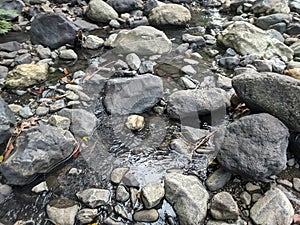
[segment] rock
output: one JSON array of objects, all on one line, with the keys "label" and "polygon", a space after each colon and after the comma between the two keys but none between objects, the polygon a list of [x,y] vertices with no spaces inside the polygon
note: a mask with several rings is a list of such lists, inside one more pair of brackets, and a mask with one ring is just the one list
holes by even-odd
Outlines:
[{"label": "rock", "polygon": [[255,4],[251,7],[252,11],[256,14],[265,14],[284,13],[289,13],[290,11],[289,4],[288,6],[289,2],[288,0],[266,0],[268,1],[263,0],[259,0],[255,2]]},{"label": "rock", "polygon": [[118,13],[128,13],[134,10],[138,10],[143,9],[143,1],[141,0],[108,0],[107,3],[108,4],[114,8]]},{"label": "rock", "polygon": [[233,48],[242,55],[254,54],[260,57],[271,58],[275,56],[281,57],[283,61],[290,61],[293,57],[293,50],[278,40],[274,38],[267,32],[249,23],[240,21],[237,21],[230,25],[218,35],[218,41],[227,47]]},{"label": "rock", "polygon": [[130,194],[129,193],[124,185],[119,185],[116,191],[116,200],[120,202],[125,202],[130,198]]},{"label": "rock", "polygon": [[104,45],[104,40],[101,38],[97,36],[93,35],[88,35],[85,39],[82,45],[84,48],[93,49],[98,49]]},{"label": "rock", "polygon": [[6,179],[8,184],[19,185],[24,185],[29,183],[39,174],[47,173],[55,165],[66,158],[72,153],[76,143],[76,141],[73,136],[69,131],[65,131],[60,128],[44,125],[32,127],[24,131],[18,136],[14,145],[15,150],[0,166],[1,172]]},{"label": "rock", "polygon": [[154,69],[154,66],[152,62],[147,60],[142,62],[140,67],[139,70],[140,74],[153,73]]},{"label": "rock", "polygon": [[178,153],[182,154],[187,155],[191,153],[191,146],[187,144],[187,143],[183,141],[185,140],[180,139],[176,138],[178,139],[173,139],[169,145],[171,147],[169,148],[177,152]]},{"label": "rock", "polygon": [[282,191],[278,188],[274,188],[274,189],[267,191],[264,196],[256,202],[253,206],[250,211],[250,216],[253,221],[257,224],[274,225],[272,224],[290,225],[293,220],[294,210],[292,205],[288,199]]},{"label": "rock", "polygon": [[91,188],[81,191],[76,193],[76,195],[81,201],[87,205],[92,208],[95,208],[99,206],[107,204],[110,198],[110,191],[105,189]]},{"label": "rock", "polygon": [[224,191],[219,193],[215,195],[214,196],[211,201],[211,206],[210,210],[212,217],[218,220],[237,220],[239,215],[239,209],[237,204],[233,198],[230,193]]},{"label": "rock", "polygon": [[26,54],[17,55],[14,60],[15,60],[15,64],[18,65],[25,64],[29,64],[33,61],[32,57],[30,53],[24,53]]},{"label": "rock", "polygon": [[272,175],[277,174],[286,168],[286,149],[287,149],[289,133],[287,127],[280,121],[276,118],[266,113],[261,113],[242,117],[242,118],[219,130],[214,136],[215,148],[217,152],[217,158],[220,164],[231,172],[255,179],[263,179]]},{"label": "rock", "polygon": [[75,217],[80,207],[79,206],[77,202],[67,199],[55,199],[50,201],[46,208],[47,213],[50,220],[60,225],[73,225],[75,222]]},{"label": "rock", "polygon": [[240,59],[236,57],[222,57],[218,62],[220,66],[225,68],[228,69],[232,70],[239,65],[240,61]]},{"label": "rock", "polygon": [[41,46],[43,45],[38,45],[36,49],[38,55],[41,59],[45,59],[50,58],[51,54],[51,52],[50,48],[46,47]]},{"label": "rock", "polygon": [[248,206],[249,204],[250,206],[251,200],[251,196],[247,191],[243,191],[240,196],[240,199],[242,203]]},{"label": "rock", "polygon": [[127,119],[126,124],[125,124],[127,128],[133,131],[138,131],[143,129],[144,125],[144,118],[143,116],[135,115],[130,115]]},{"label": "rock", "polygon": [[19,65],[9,72],[7,76],[6,85],[10,88],[24,88],[38,83],[44,81],[48,78],[48,65],[43,63],[38,63],[40,64],[25,64]]},{"label": "rock", "polygon": [[63,109],[58,112],[58,115],[69,118],[71,121],[70,131],[77,137],[81,138],[85,136],[89,136],[93,133],[96,126],[97,120],[96,116],[94,114],[87,111],[83,109]]},{"label": "rock", "polygon": [[300,178],[295,178],[294,176],[293,181],[293,185],[295,190],[299,192],[300,192]]},{"label": "rock", "polygon": [[233,77],[233,86],[237,94],[247,105],[253,112],[260,111],[269,113],[281,120],[287,126],[292,130],[298,132],[300,131],[300,116],[296,109],[300,108],[300,97],[298,93],[300,92],[300,81],[289,77],[280,75],[275,73],[246,73]]},{"label": "rock", "polygon": [[115,184],[119,184],[121,181],[123,177],[129,170],[129,168],[115,168],[111,173],[110,178],[111,182]]},{"label": "rock", "polygon": [[191,15],[190,11],[186,8],[180,5],[176,4],[165,4],[160,6],[159,6],[152,9],[149,14],[149,21],[151,25],[157,26],[168,25],[185,26],[191,19]]},{"label": "rock", "polygon": [[53,104],[50,105],[50,112],[55,112],[62,109],[66,107],[66,104],[64,99],[58,99],[60,100],[56,100]]},{"label": "rock", "polygon": [[94,218],[98,216],[98,211],[97,209],[93,209],[86,208],[79,210],[76,216],[77,219],[83,224],[91,223],[94,219]]},{"label": "rock", "polygon": [[262,60],[256,59],[258,60],[254,60],[253,64],[257,71],[260,72],[272,72],[272,62],[269,60]]},{"label": "rock", "polygon": [[135,114],[144,112],[155,105],[162,97],[163,93],[163,88],[162,79],[158,77],[148,74],[143,75],[130,78],[121,78],[111,79],[107,81],[106,91],[106,95],[104,99],[104,103],[107,111],[112,115],[117,114],[123,115],[132,113],[136,113]]},{"label": "rock", "polygon": [[240,218],[238,218],[238,220],[234,222],[217,221],[215,220],[209,220],[206,225],[245,225],[248,223]]},{"label": "rock", "polygon": [[0,51],[10,52],[14,52],[19,50],[22,49],[22,45],[19,42],[15,41],[9,41],[11,42],[0,43]]},{"label": "rock", "polygon": [[183,66],[181,69],[181,71],[185,74],[192,76],[196,74],[198,72],[190,65],[185,65],[187,66]]},{"label": "rock", "polygon": [[215,88],[210,89],[183,90],[175,92],[169,96],[167,110],[171,118],[183,120],[186,120],[186,118],[193,118],[198,120],[198,116],[211,115],[211,121],[213,125],[223,119],[226,114],[226,103],[224,94],[224,90],[219,89]]},{"label": "rock", "polygon": [[131,30],[128,30],[119,32],[115,39],[113,41],[111,45],[113,47],[118,51],[122,53],[135,53],[139,55],[153,55],[166,53],[172,50],[172,43],[165,34],[165,33],[150,26],[139,26]]},{"label": "rock", "polygon": [[181,225],[199,224],[203,224],[207,211],[207,205],[209,196],[207,192],[200,182],[196,177],[192,176],[188,176],[175,173],[170,173],[165,176],[164,180],[165,186],[165,197],[167,201],[171,204],[175,210]]},{"label": "rock", "polygon": [[110,217],[107,217],[103,222],[105,223],[103,224],[110,225],[126,225],[122,222],[120,222],[115,220]]},{"label": "rock", "polygon": [[29,106],[24,106],[24,108],[23,106],[21,110],[20,108],[19,114],[21,117],[26,119],[32,117],[33,115],[33,114]]},{"label": "rock", "polygon": [[127,55],[126,58],[125,58],[128,65],[132,70],[138,70],[141,64],[141,61],[139,57],[134,53],[131,53]]},{"label": "rock", "polygon": [[122,218],[127,219],[128,219],[128,217],[127,213],[124,208],[125,207],[120,206],[122,205],[117,204],[114,208],[115,211],[118,216],[119,214]]},{"label": "rock", "polygon": [[91,20],[97,22],[104,23],[108,23],[110,20],[119,18],[118,17],[118,14],[110,5],[105,2],[101,0],[91,0],[88,5],[86,12],[86,16]]},{"label": "rock", "polygon": [[123,184],[127,186],[128,187],[134,187],[139,188],[139,184],[140,185],[134,173],[135,172],[130,172],[132,171],[128,172],[123,176],[122,180]]},{"label": "rock", "polygon": [[290,47],[294,52],[294,57],[300,57],[300,41],[296,41],[298,42],[293,43]]},{"label": "rock", "polygon": [[3,11],[1,14],[1,19],[3,16],[3,18],[12,20],[17,18],[19,14],[20,15],[21,15],[23,8],[24,10],[25,5],[23,1],[21,0],[17,0],[13,1],[9,0],[2,0],[0,3],[0,7]]},{"label": "rock", "polygon": [[291,10],[291,11],[296,12],[299,14],[300,12],[300,1],[298,0],[293,0],[295,1],[291,1],[289,2],[289,6]]},{"label": "rock", "polygon": [[144,222],[154,222],[159,219],[159,215],[157,211],[158,210],[152,209],[148,210],[144,210],[138,211],[133,214],[133,217],[135,221]]},{"label": "rock", "polygon": [[70,126],[71,122],[69,118],[64,117],[57,115],[53,115],[49,117],[48,122],[50,125],[61,128],[65,130],[68,130]]},{"label": "rock", "polygon": [[296,79],[300,80],[300,68],[294,68],[290,69],[286,70],[285,69],[284,74],[292,77]]},{"label": "rock", "polygon": [[67,19],[64,15],[52,13],[47,13],[43,14],[39,14],[35,16],[33,21],[32,21],[30,33],[32,44],[40,44],[47,47],[54,49],[58,48],[66,44],[74,45],[75,43],[77,32],[79,29],[74,23]]},{"label": "rock", "polygon": [[38,107],[37,108],[35,114],[38,116],[44,116],[48,114],[49,110],[49,108],[47,107],[40,106]]},{"label": "rock", "polygon": [[46,191],[48,191],[49,190],[47,184],[47,182],[45,181],[43,182],[42,182],[32,188],[31,191],[36,193],[40,193]]},{"label": "rock", "polygon": [[6,184],[1,184],[0,182],[0,204],[1,204],[10,196],[13,191],[12,187],[10,187],[10,186]]},{"label": "rock", "polygon": [[221,168],[219,168],[212,174],[208,177],[205,183],[207,187],[210,191],[215,191],[225,186],[227,182],[231,179],[232,174],[229,172]]},{"label": "rock", "polygon": [[100,28],[99,27],[99,26],[95,24],[89,22],[80,18],[76,18],[76,21],[75,19],[74,24],[84,31],[92,31]]},{"label": "rock", "polygon": [[290,180],[284,179],[279,179],[278,178],[277,183],[287,187],[292,188],[293,186],[292,182],[288,181]]},{"label": "rock", "polygon": [[269,29],[272,25],[282,22],[288,23],[292,21],[292,16],[288,14],[281,13],[278,13],[269,15],[265,16],[262,16],[258,18],[255,22],[255,25],[265,30]]},{"label": "rock", "polygon": [[15,117],[13,113],[4,100],[0,97],[0,144],[1,144],[7,141],[10,137],[14,129],[14,126],[16,122]]},{"label": "rock", "polygon": [[152,183],[148,183],[146,186],[142,188],[141,192],[142,200],[144,204],[147,209],[153,208],[158,205],[163,198],[164,198],[165,192],[163,184],[162,184],[158,182],[150,182]]},{"label": "rock", "polygon": [[63,49],[65,50],[60,50],[59,53],[59,58],[65,60],[77,60],[78,56],[77,55],[74,51],[75,50],[69,49]]},{"label": "rock", "polygon": [[256,192],[260,192],[261,191],[261,187],[258,185],[256,185],[250,182],[248,182],[245,187],[246,190],[251,193]]}]

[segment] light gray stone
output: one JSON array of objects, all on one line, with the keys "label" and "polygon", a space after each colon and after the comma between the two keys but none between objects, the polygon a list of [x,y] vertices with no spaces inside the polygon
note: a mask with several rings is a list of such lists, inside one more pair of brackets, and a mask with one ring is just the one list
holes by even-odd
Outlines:
[{"label": "light gray stone", "polygon": [[76,216],[77,219],[83,224],[91,223],[94,219],[94,218],[98,216],[98,211],[97,209],[93,209],[86,208],[79,210]]},{"label": "light gray stone", "polygon": [[237,204],[229,192],[221,192],[213,196],[211,203],[210,212],[212,216],[212,217],[218,220],[237,220],[239,215],[239,209]]},{"label": "light gray stone", "polygon": [[148,210],[142,210],[138,211],[133,214],[133,217],[135,221],[144,222],[155,222],[157,219],[158,221],[159,215],[156,209],[150,209]]},{"label": "light gray stone", "polygon": [[143,202],[146,208],[149,209],[154,207],[157,206],[164,197],[165,193],[164,187],[162,183],[156,182],[150,182],[152,183],[148,183],[145,187],[143,187],[141,191],[142,197]]},{"label": "light gray stone", "polygon": [[78,57],[74,50],[70,49],[63,49],[65,50],[60,50],[59,53],[59,57],[64,60],[77,60]]},{"label": "light gray stone", "polygon": [[61,128],[65,130],[68,130],[70,126],[71,122],[69,118],[60,116],[58,115],[53,115],[49,117],[48,122],[50,125]]},{"label": "light gray stone", "polygon": [[296,191],[300,192],[300,178],[293,178],[293,184],[294,188]]},{"label": "light gray stone", "polygon": [[125,56],[127,57],[125,58],[128,65],[132,70],[138,70],[141,65],[141,61],[137,54],[133,53],[131,53]]},{"label": "light gray stone", "polygon": [[265,14],[284,13],[290,13],[289,2],[288,0],[266,0],[268,1],[263,0],[259,0],[255,2],[255,4],[251,7],[252,11],[256,14]]},{"label": "light gray stone", "polygon": [[130,195],[128,191],[124,185],[120,185],[117,187],[116,194],[116,200],[120,202],[125,202],[129,199]]},{"label": "light gray stone", "polygon": [[92,208],[95,208],[99,206],[107,204],[110,198],[110,191],[105,189],[94,188],[90,188],[76,193],[76,195],[81,201],[87,205]]},{"label": "light gray stone", "polygon": [[109,5],[105,2],[101,0],[91,0],[88,5],[86,12],[86,16],[91,20],[96,22],[107,23],[111,20],[113,19],[117,19],[118,17],[118,13]]},{"label": "light gray stone", "polygon": [[129,168],[115,168],[111,173],[110,178],[111,182],[115,184],[119,184],[121,181],[123,177],[129,170]]},{"label": "light gray stone", "polygon": [[84,48],[93,49],[98,49],[104,45],[104,40],[101,38],[97,36],[93,35],[88,35],[84,41],[82,45]]},{"label": "light gray stone", "polygon": [[229,172],[221,168],[219,168],[212,174],[208,177],[205,183],[207,187],[210,191],[215,191],[225,186],[227,182],[231,179],[232,174]]}]

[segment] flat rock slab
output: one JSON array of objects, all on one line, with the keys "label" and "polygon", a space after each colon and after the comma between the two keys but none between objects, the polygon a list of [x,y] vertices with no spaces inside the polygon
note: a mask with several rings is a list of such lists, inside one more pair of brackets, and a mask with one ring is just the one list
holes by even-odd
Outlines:
[{"label": "flat rock slab", "polygon": [[76,141],[71,133],[60,128],[44,125],[30,128],[22,132],[17,138],[14,145],[15,151],[1,164],[0,168],[1,172],[6,179],[8,184],[19,185],[29,184],[36,175],[49,172],[54,165],[67,158],[72,153],[76,143]]},{"label": "flat rock slab", "polygon": [[288,144],[289,132],[286,126],[279,120],[269,114],[262,113],[242,117],[242,118],[220,129],[215,135],[213,140],[215,144],[215,148],[217,152],[217,159],[221,165],[231,172],[255,179],[262,179],[280,172],[286,167],[286,151]]},{"label": "flat rock slab", "polygon": [[233,78],[232,82],[235,90],[238,96],[250,107],[252,111],[265,112],[269,113],[278,118],[291,130],[298,132],[300,132],[300,80],[294,79],[293,78],[275,73],[244,73]]},{"label": "flat rock slab", "polygon": [[161,78],[150,74],[145,74],[147,75],[142,75],[131,78],[120,78],[112,79],[108,80],[105,93],[104,103],[107,111],[111,114],[115,114],[124,115],[132,113],[136,113],[135,114],[144,112],[155,105],[163,96],[163,84]]}]

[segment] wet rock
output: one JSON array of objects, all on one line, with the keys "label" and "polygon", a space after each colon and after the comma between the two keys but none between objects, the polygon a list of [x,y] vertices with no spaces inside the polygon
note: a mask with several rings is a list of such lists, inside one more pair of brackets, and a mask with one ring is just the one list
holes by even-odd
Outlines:
[{"label": "wet rock", "polygon": [[218,220],[237,220],[239,215],[239,209],[237,204],[229,192],[221,192],[213,196],[211,202],[211,206],[210,210],[212,217]]},{"label": "wet rock", "polygon": [[208,177],[205,184],[206,184],[207,188],[211,191],[215,191],[225,186],[227,182],[231,179],[232,174],[229,172],[221,168],[219,168],[212,174]]},{"label": "wet rock", "polygon": [[170,149],[171,149],[181,154],[187,155],[191,153],[191,146],[190,146],[185,142],[181,139],[173,139],[170,144]]},{"label": "wet rock", "polygon": [[74,50],[70,49],[63,49],[65,50],[60,50],[59,53],[59,58],[65,60],[76,60],[78,57],[76,53],[75,54]]},{"label": "wet rock", "polygon": [[267,191],[264,196],[256,202],[253,206],[250,211],[250,216],[253,221],[257,224],[261,224],[272,225],[274,224],[289,225],[291,224],[293,220],[294,210],[292,205],[288,199],[282,191],[278,188],[274,188],[274,189]]},{"label": "wet rock", "polygon": [[171,118],[178,119],[182,120],[186,118],[198,118],[198,116],[211,115],[212,124],[218,122],[224,118],[226,110],[226,102],[229,100],[225,100],[224,90],[213,88],[211,89],[182,90],[175,92],[169,96],[167,110]]},{"label": "wet rock", "polygon": [[218,62],[220,66],[231,70],[238,66],[240,62],[240,59],[236,57],[224,57],[222,58],[218,61]]},{"label": "wet rock", "polygon": [[149,14],[149,20],[150,24],[157,26],[167,25],[171,25],[184,26],[191,20],[191,15],[190,11],[186,8],[180,5],[176,4],[166,4],[159,6],[152,9]]},{"label": "wet rock", "polygon": [[84,109],[63,109],[58,112],[58,115],[66,117],[70,119],[71,121],[70,131],[76,136],[74,137],[79,137],[81,138],[85,136],[91,136],[96,126],[97,120],[96,116],[92,113],[89,112]]},{"label": "wet rock", "polygon": [[221,165],[231,172],[255,179],[262,179],[280,172],[286,167],[286,149],[287,149],[289,133],[287,127],[278,119],[266,113],[261,113],[242,117],[242,118],[224,127],[215,134],[214,139],[215,146],[217,151],[217,158]]},{"label": "wet rock", "polygon": [[116,200],[120,202],[125,202],[129,199],[130,195],[125,186],[123,185],[119,185],[116,191]]},{"label": "wet rock", "polygon": [[37,14],[32,22],[30,33],[32,44],[40,44],[46,47],[50,47],[51,49],[55,49],[60,47],[66,44],[74,45],[77,33],[79,29],[74,23],[67,19],[64,15],[51,13],[47,13],[43,14]]},{"label": "wet rock", "polygon": [[128,219],[128,217],[127,213],[124,208],[120,205],[119,204],[114,207],[115,212],[123,218],[126,219]]},{"label": "wet rock", "polygon": [[138,188],[140,184],[139,183],[134,173],[132,172],[128,172],[123,176],[122,180],[123,184],[127,186],[128,187],[136,187]]},{"label": "wet rock", "polygon": [[104,99],[104,103],[107,111],[111,114],[119,114],[123,115],[131,113],[140,113],[144,112],[155,105],[162,97],[163,91],[163,86],[161,78],[149,74],[145,74],[145,75],[133,77],[134,78],[122,78],[110,79],[107,83],[106,91],[106,95]]},{"label": "wet rock", "polygon": [[287,126],[292,130],[300,132],[300,123],[299,114],[296,109],[300,108],[300,98],[299,94],[300,88],[300,81],[289,77],[280,75],[275,73],[245,73],[232,78],[233,86],[238,96],[254,111],[260,111],[267,112],[280,119]]},{"label": "wet rock", "polygon": [[134,10],[138,10],[143,8],[143,1],[141,0],[108,0],[107,3],[111,6],[119,13],[124,13],[128,12],[128,13]]},{"label": "wet rock", "polygon": [[43,63],[38,63],[40,64],[23,64],[16,67],[8,73],[6,82],[6,86],[10,88],[24,88],[38,83],[46,80],[48,76],[48,65]]},{"label": "wet rock", "polygon": [[99,49],[102,45],[103,47],[104,42],[105,41],[101,38],[97,36],[93,35],[88,35],[84,41],[82,45],[84,48],[93,49]]},{"label": "wet rock", "polygon": [[14,129],[14,125],[16,121],[13,113],[4,100],[0,97],[0,144],[1,144],[7,141],[10,137]]},{"label": "wet rock", "polygon": [[135,131],[139,131],[139,130],[143,129],[144,125],[144,118],[143,116],[135,115],[130,115],[127,119],[126,123],[126,127],[131,130]]},{"label": "wet rock", "polygon": [[271,58],[275,56],[280,56],[283,61],[290,61],[293,57],[293,50],[281,42],[274,38],[267,32],[247,22],[237,21],[230,25],[224,30],[220,34],[218,37],[218,41],[225,45],[227,47],[233,48],[242,55],[253,54],[260,56],[260,57]]},{"label": "wet rock", "polygon": [[258,18],[255,22],[255,25],[265,30],[269,29],[272,25],[282,22],[288,23],[292,21],[292,16],[288,14],[278,13],[269,15],[265,16],[262,16]]},{"label": "wet rock", "polygon": [[175,173],[170,173],[165,176],[164,180],[165,186],[165,197],[168,202],[171,203],[174,208],[179,219],[180,224],[184,225],[197,224],[202,224],[206,216],[208,199],[209,197],[207,192],[200,182],[196,177],[192,176],[188,176]]},{"label": "wet rock", "polygon": [[101,0],[91,0],[88,5],[88,7],[86,11],[86,16],[91,20],[97,22],[104,23],[108,23],[110,20],[119,18],[118,17],[118,14],[110,5],[105,2]]},{"label": "wet rock", "polygon": [[0,182],[0,204],[4,202],[6,199],[6,198],[10,196],[10,195],[13,191],[12,187],[10,187],[10,186],[6,184],[1,184]]},{"label": "wet rock", "polygon": [[76,143],[76,141],[71,133],[55,127],[44,125],[30,128],[22,132],[17,138],[14,146],[16,150],[1,165],[0,169],[9,184],[20,185],[28,184],[38,173],[46,173],[56,164],[66,158],[72,153]]},{"label": "wet rock", "polygon": [[77,202],[67,199],[55,199],[50,201],[46,208],[47,213],[50,220],[53,221],[58,224],[63,225],[73,225],[75,222],[75,217],[80,207],[79,206]]},{"label": "wet rock", "polygon": [[145,206],[145,208],[149,209],[154,207],[158,205],[163,198],[165,193],[164,187],[161,183],[157,182],[150,182],[152,183],[148,183],[145,187],[142,188],[141,192],[142,196],[142,200]]},{"label": "wet rock", "polygon": [[284,13],[290,13],[289,2],[288,0],[270,0],[266,1],[262,0],[259,0],[255,2],[255,4],[251,7],[252,11],[256,14],[265,14]]},{"label": "wet rock", "polygon": [[47,184],[45,180],[44,182],[42,182],[35,186],[31,189],[33,191],[31,192],[40,193],[46,191],[48,191],[49,190]]},{"label": "wet rock", "polygon": [[115,168],[111,173],[110,178],[111,182],[115,184],[119,184],[121,181],[123,177],[129,170],[129,168]]},{"label": "wet rock", "polygon": [[123,31],[119,32],[115,39],[113,41],[111,45],[112,47],[116,48],[117,51],[125,53],[135,53],[139,55],[153,55],[166,53],[171,51],[172,46],[171,42],[165,34],[165,33],[150,26],[139,26],[131,30]]},{"label": "wet rock", "polygon": [[76,195],[81,201],[87,205],[92,208],[96,208],[96,207],[107,204],[109,200],[110,196],[110,191],[105,189],[91,188],[81,191],[76,193]]},{"label": "wet rock", "polygon": [[91,223],[94,219],[94,218],[98,216],[98,211],[97,209],[93,209],[86,208],[79,210],[76,216],[77,219],[83,224]]},{"label": "wet rock", "polygon": [[135,53],[131,53],[127,55],[126,58],[125,58],[128,65],[132,70],[138,70],[141,64],[141,61],[139,57]]},{"label": "wet rock", "polygon": [[154,222],[159,219],[159,215],[157,211],[158,210],[152,209],[148,210],[144,210],[138,211],[133,214],[133,217],[135,221],[144,222]]},{"label": "wet rock", "polygon": [[64,117],[57,115],[53,115],[48,119],[48,123],[53,126],[61,128],[65,130],[68,130],[70,126],[71,122],[69,118]]}]

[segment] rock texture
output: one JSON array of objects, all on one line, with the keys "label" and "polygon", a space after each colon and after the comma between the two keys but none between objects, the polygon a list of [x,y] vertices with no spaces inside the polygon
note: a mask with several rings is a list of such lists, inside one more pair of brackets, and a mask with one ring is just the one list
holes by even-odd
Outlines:
[{"label": "rock texture", "polygon": [[86,12],[86,16],[91,20],[96,22],[107,23],[111,20],[113,19],[117,19],[118,18],[118,14],[110,5],[105,2],[101,0],[91,0],[88,5]]},{"label": "rock texture", "polygon": [[288,126],[291,130],[295,131],[300,132],[300,110],[299,112],[300,104],[300,81],[287,76],[283,76],[279,74],[273,73],[245,73],[232,78],[233,86],[236,91],[237,95],[254,111],[258,111],[265,112],[269,113],[278,118]]},{"label": "rock texture", "polygon": [[105,94],[104,102],[107,111],[111,114],[119,114],[123,115],[133,113],[141,113],[147,110],[152,107],[162,98],[163,90],[163,86],[161,78],[148,74],[146,75],[138,76],[131,78],[122,78],[110,79],[107,83]]},{"label": "rock texture", "polygon": [[31,28],[30,32],[31,40],[33,44],[40,44],[47,47],[54,49],[58,48],[66,44],[74,45],[77,33],[79,29],[73,22],[69,20],[64,16],[60,14],[48,13],[43,14],[37,14],[31,24]]},{"label": "rock texture", "polygon": [[15,150],[1,165],[0,169],[2,174],[7,180],[8,184],[19,185],[24,185],[30,183],[37,174],[46,173],[55,165],[62,160],[68,157],[72,153],[76,143],[76,141],[71,133],[60,128],[50,126],[42,125],[40,126],[31,128],[22,132],[17,138],[14,146]]},{"label": "rock texture", "polygon": [[232,24],[222,31],[218,37],[218,41],[227,47],[233,48],[242,55],[255,54],[261,57],[270,58],[277,56],[281,57],[283,61],[290,61],[293,57],[293,50],[278,40],[274,38],[267,32],[249,23],[240,21],[237,21]]},{"label": "rock texture", "polygon": [[182,225],[199,224],[203,224],[207,211],[207,205],[209,196],[207,192],[200,182],[196,177],[192,176],[188,176],[176,173],[170,173],[165,176],[164,180],[165,184],[165,197],[168,202],[172,204],[173,208],[174,208],[179,219],[180,224]]},{"label": "rock texture", "polygon": [[134,10],[138,10],[143,8],[143,1],[141,0],[108,0],[107,3],[108,4],[114,8],[118,13],[124,13],[128,12],[128,13]]},{"label": "rock texture", "polygon": [[288,144],[289,133],[287,127],[280,121],[276,118],[266,113],[261,113],[242,117],[242,118],[232,123],[218,131],[215,135],[214,140],[216,151],[218,151],[217,156],[218,161],[229,171],[255,179],[262,179],[280,172],[286,167],[286,151]]},{"label": "rock texture", "polygon": [[117,52],[128,53],[135,53],[139,55],[149,55],[162,54],[171,51],[172,46],[171,42],[165,34],[165,33],[150,26],[138,26],[138,27],[128,31],[123,31],[119,32],[112,44],[112,47],[116,48]]},{"label": "rock texture", "polygon": [[13,113],[7,105],[5,101],[0,97],[0,144],[4,143],[5,142],[10,138],[11,134],[13,131],[15,123],[16,122],[15,117]]},{"label": "rock texture", "polygon": [[220,192],[213,197],[211,201],[211,206],[210,210],[212,217],[218,220],[237,220],[239,215],[239,209],[237,204],[230,193],[226,192]]}]

